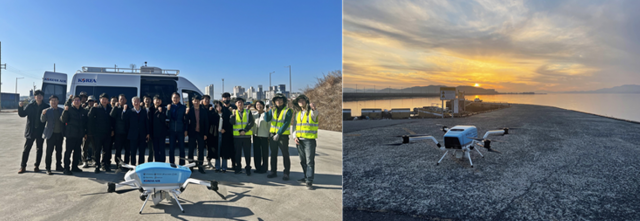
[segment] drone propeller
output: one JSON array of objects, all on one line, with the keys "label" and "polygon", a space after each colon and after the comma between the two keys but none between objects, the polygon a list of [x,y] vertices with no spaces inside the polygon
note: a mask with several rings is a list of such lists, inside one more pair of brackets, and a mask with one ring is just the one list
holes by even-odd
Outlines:
[{"label": "drone propeller", "polygon": [[427,134],[411,134],[409,135],[398,135],[393,137],[416,137],[431,136]]},{"label": "drone propeller", "polygon": [[184,160],[190,163],[195,162],[205,163],[204,162],[204,161],[193,159],[185,158],[181,157],[178,159]]}]

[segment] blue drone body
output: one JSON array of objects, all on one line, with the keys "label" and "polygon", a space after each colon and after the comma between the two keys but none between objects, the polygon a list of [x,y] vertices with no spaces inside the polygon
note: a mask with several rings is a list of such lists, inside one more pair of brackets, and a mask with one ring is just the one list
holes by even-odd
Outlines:
[{"label": "blue drone body", "polygon": [[470,144],[475,140],[471,139],[477,137],[477,128],[474,126],[459,125],[461,126],[456,126],[450,129],[445,133],[444,138],[444,142],[445,148],[458,149],[462,149],[462,147]]},{"label": "blue drone body", "polygon": [[132,169],[125,174],[125,181],[118,183],[109,182],[107,192],[115,192],[118,187],[128,186],[137,189],[141,192],[140,199],[144,201],[139,213],[141,213],[150,197],[155,205],[165,199],[170,200],[173,198],[184,214],[184,210],[178,200],[178,195],[185,191],[188,184],[196,184],[205,186],[209,189],[214,191],[225,200],[224,196],[217,192],[218,188],[218,182],[214,181],[207,181],[190,178],[191,174],[190,168],[198,164],[192,162],[188,165],[182,166],[168,163],[154,162],[145,163],[137,166],[128,165],[118,159],[120,167]]}]

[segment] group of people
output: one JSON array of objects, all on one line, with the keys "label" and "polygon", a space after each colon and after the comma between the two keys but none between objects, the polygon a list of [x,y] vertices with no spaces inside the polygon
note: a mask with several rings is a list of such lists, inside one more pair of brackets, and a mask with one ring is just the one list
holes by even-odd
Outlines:
[{"label": "group of people", "polygon": [[[293,137],[297,147],[304,175],[300,182],[306,183],[307,188],[312,189],[315,165],[315,153],[318,130],[318,111],[305,95],[301,95],[292,101],[290,109],[287,104],[287,98],[282,94],[276,94],[272,99],[273,105],[267,109],[263,101],[256,101],[252,110],[243,98],[238,97],[233,104],[229,93],[224,93],[221,101],[212,101],[209,96],[192,95],[191,102],[188,106],[181,103],[181,95],[175,91],[167,105],[160,96],[139,98],[133,97],[129,106],[127,97],[123,94],[112,97],[105,93],[99,95],[99,101],[83,92],[76,96],[71,95],[62,108],[58,108],[59,98],[53,94],[49,99],[49,104],[43,103],[44,93],[38,89],[34,93],[35,100],[28,104],[20,103],[18,113],[20,117],[27,117],[25,132],[26,139],[19,173],[25,173],[30,150],[36,142],[36,158],[34,172],[38,172],[42,157],[44,140],[46,140],[45,170],[47,174],[52,175],[52,154],[56,153],[56,171],[61,171],[67,175],[83,171],[78,167],[89,168],[91,160],[95,162],[95,173],[102,171],[111,172],[112,146],[115,151],[115,158],[121,159],[124,163],[134,165],[144,163],[147,148],[149,151],[148,162],[166,162],[165,148],[166,138],[169,137],[169,163],[175,164],[175,151],[177,146],[179,158],[178,165],[185,165],[185,137],[188,141],[188,160],[193,160],[197,149],[197,168],[200,173],[205,173],[205,163],[217,172],[225,173],[229,169],[238,174],[244,173],[248,176],[252,174],[251,159],[253,155],[254,173],[263,174],[268,173],[267,178],[277,178],[278,150],[282,153],[284,167],[282,180],[290,180],[289,135]],[[244,153],[245,167],[242,166],[242,157]],[[62,143],[65,138],[64,158]],[[231,158],[231,166],[226,165]],[[210,162],[215,159],[215,166]]]}]

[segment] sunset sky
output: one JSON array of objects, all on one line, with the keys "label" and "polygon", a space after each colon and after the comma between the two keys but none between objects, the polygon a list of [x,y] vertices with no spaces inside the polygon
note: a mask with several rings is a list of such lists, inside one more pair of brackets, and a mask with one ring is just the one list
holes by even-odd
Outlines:
[{"label": "sunset sky", "polygon": [[479,84],[482,88],[493,88],[501,92],[536,91],[565,91],[598,89],[628,84],[640,84],[640,1],[430,1],[377,1],[352,0],[344,1],[343,16],[343,63],[345,87],[381,85],[392,85],[396,87],[423,86],[440,84],[450,86]]}]

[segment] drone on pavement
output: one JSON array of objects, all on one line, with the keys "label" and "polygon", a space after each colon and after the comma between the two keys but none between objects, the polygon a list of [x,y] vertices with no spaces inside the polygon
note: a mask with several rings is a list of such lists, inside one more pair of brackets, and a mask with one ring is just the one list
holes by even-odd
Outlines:
[{"label": "drone on pavement", "polygon": [[131,169],[125,175],[125,181],[119,183],[109,182],[107,192],[116,192],[117,188],[128,186],[137,189],[141,192],[140,199],[144,201],[139,213],[141,213],[150,197],[155,205],[165,199],[169,201],[173,198],[184,214],[184,210],[178,200],[178,195],[185,191],[186,187],[190,184],[194,184],[206,186],[210,190],[215,191],[221,198],[226,199],[223,195],[218,192],[218,181],[207,181],[190,178],[191,172],[190,168],[197,165],[192,159],[186,159],[191,163],[184,166],[177,165],[170,163],[154,162],[150,162],[135,166],[123,163],[118,157],[119,167]]},{"label": "drone on pavement", "polygon": [[486,148],[489,152],[501,153],[491,148],[491,141],[487,138],[492,135],[504,135],[509,134],[509,128],[503,128],[499,130],[488,130],[482,138],[477,137],[478,134],[476,126],[459,125],[451,128],[443,126],[442,131],[445,132],[444,137],[444,147],[433,136],[427,135],[418,135],[414,134],[410,135],[402,135],[402,143],[388,144],[389,145],[400,145],[410,143],[421,140],[432,140],[442,150],[446,150],[445,154],[439,160],[436,165],[439,165],[440,163],[449,152],[449,151],[453,151],[455,156],[459,159],[463,157],[468,157],[471,167],[473,167],[473,163],[471,159],[471,152],[475,149],[478,154],[482,157],[485,157],[478,148],[473,148],[476,145]]}]

